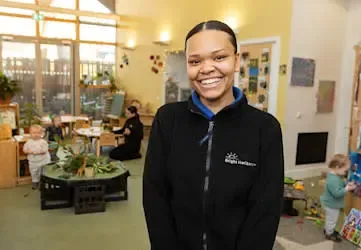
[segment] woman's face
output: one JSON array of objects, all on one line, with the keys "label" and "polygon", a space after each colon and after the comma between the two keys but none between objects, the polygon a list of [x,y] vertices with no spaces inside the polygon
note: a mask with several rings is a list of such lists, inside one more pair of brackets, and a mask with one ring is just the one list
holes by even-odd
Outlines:
[{"label": "woman's face", "polygon": [[127,108],[125,112],[127,118],[131,118],[135,116],[135,114],[131,113]]},{"label": "woman's face", "polygon": [[230,40],[230,36],[226,32],[214,30],[205,30],[194,35],[188,40],[186,48],[187,68],[188,76],[191,82],[192,86],[200,96],[200,97],[209,101],[216,101],[221,99],[227,92],[232,91],[232,87],[234,83],[234,74],[239,71],[240,64],[239,53],[235,54],[235,49]]}]

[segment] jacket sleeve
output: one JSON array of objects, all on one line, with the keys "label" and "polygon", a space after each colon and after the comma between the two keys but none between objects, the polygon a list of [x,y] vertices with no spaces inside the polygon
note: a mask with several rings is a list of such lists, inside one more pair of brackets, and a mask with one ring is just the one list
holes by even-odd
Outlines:
[{"label": "jacket sleeve", "polygon": [[153,122],[149,140],[148,149],[146,157],[143,178],[143,206],[150,240],[151,250],[176,250],[179,248],[175,231],[175,226],[173,216],[170,205],[170,185],[167,177],[165,164],[170,146],[170,139],[172,131],[169,126],[164,125],[173,117],[166,117],[162,118],[158,111]]},{"label": "jacket sleeve", "polygon": [[123,134],[125,129],[126,128],[128,124],[128,120],[127,119],[124,125],[121,129],[114,131],[112,132],[115,134]]},{"label": "jacket sleeve", "polygon": [[341,185],[340,186],[338,181],[328,181],[327,180],[326,187],[328,191],[333,197],[337,199],[337,198],[341,198],[345,196],[347,192],[344,186]]},{"label": "jacket sleeve", "polygon": [[[270,124],[269,121],[267,127],[263,128],[261,133],[260,164],[260,170],[258,179],[254,183],[248,198],[247,211],[248,215],[242,228],[238,240],[237,250],[269,250],[273,248],[274,243],[280,219],[283,199],[284,181],[284,162],[283,149],[282,134],[280,126],[277,120],[273,116]],[[261,240],[259,235],[262,235]]]}]

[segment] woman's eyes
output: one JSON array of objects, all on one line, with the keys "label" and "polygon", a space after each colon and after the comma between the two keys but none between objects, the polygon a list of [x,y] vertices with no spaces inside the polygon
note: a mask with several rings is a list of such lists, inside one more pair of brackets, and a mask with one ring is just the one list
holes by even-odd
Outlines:
[{"label": "woman's eyes", "polygon": [[220,61],[224,59],[225,58],[227,57],[224,55],[218,55],[220,56],[216,56],[215,59],[216,61]]},{"label": "woman's eyes", "polygon": [[191,60],[190,59],[189,64],[194,65],[196,65],[200,63],[200,60]]},{"label": "woman's eyes", "polygon": [[[201,63],[201,60],[197,59],[193,59],[195,60],[190,60],[187,62],[191,65],[195,66]],[[226,55],[220,55],[215,57],[214,56],[213,60],[218,62],[221,61],[227,57]]]}]

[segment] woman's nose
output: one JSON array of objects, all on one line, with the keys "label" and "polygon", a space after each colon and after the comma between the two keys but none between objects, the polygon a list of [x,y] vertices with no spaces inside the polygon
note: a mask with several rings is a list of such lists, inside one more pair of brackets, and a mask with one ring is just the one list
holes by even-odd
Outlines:
[{"label": "woman's nose", "polygon": [[202,62],[200,70],[200,73],[207,74],[213,71],[214,69],[213,61],[212,63],[210,60],[206,60]]}]

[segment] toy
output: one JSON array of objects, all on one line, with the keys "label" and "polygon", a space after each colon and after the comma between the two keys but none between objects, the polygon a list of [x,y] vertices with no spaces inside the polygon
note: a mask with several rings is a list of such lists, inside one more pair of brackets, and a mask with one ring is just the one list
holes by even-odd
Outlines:
[{"label": "toy", "polygon": [[306,216],[305,218],[308,219],[316,221],[317,224],[320,224],[324,219],[324,215],[323,213],[321,204],[318,199],[312,199],[311,201],[311,205],[308,209],[308,207],[306,207],[304,212]]},{"label": "toy", "polygon": [[304,191],[305,189],[303,181],[296,181],[293,185],[296,190],[299,190]]}]

